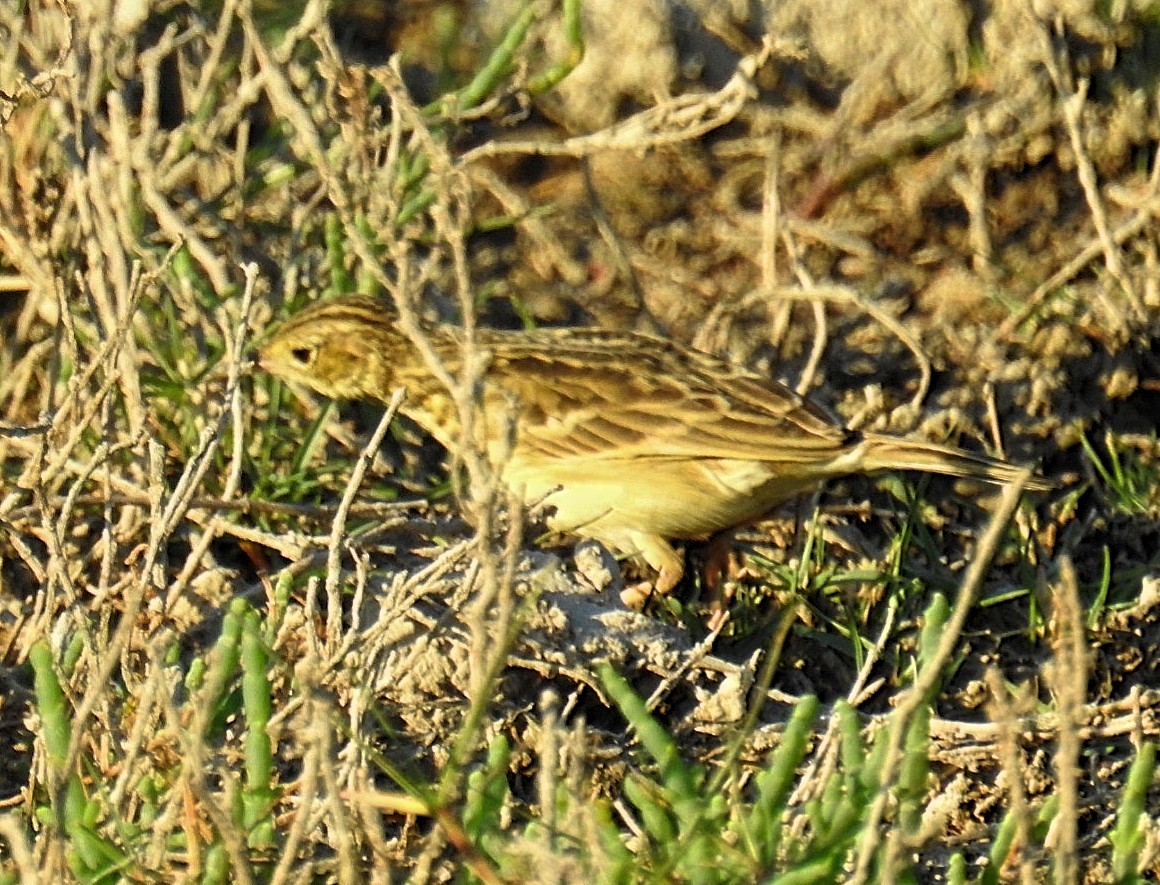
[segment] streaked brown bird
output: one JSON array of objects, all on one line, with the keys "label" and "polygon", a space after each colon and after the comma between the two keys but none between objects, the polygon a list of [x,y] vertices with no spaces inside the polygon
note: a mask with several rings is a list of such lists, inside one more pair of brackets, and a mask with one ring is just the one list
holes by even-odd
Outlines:
[{"label": "streaked brown bird", "polygon": [[[815,405],[782,384],[708,354],[650,335],[582,328],[519,331],[477,330],[476,345],[485,355],[481,405],[489,456],[497,463],[510,444],[510,416],[514,409],[515,441],[503,466],[502,480],[526,502],[543,501],[555,510],[548,523],[555,530],[598,540],[613,551],[638,556],[659,573],[653,590],[665,594],[681,580],[685,563],[669,539],[702,539],[757,519],[782,502],[833,477],[889,470],[917,470],[1006,484],[1022,471],[1008,462],[921,440],[845,429]],[[453,401],[410,338],[397,327],[392,308],[382,301],[353,296],[326,300],[299,313],[278,329],[260,351],[259,364],[269,373],[332,398],[388,402],[397,387],[406,389],[403,411],[450,451],[460,444],[459,417]],[[461,329],[440,325],[427,330],[436,355],[454,378],[462,366],[465,337]],[[1052,485],[1032,478],[1026,488],[1043,491]]]}]

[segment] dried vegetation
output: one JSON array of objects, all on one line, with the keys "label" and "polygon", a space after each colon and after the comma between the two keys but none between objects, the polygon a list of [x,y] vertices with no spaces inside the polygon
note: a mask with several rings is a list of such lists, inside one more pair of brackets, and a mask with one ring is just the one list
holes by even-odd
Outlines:
[{"label": "dried vegetation", "polygon": [[[1128,805],[1156,795],[1148,765],[1132,793],[1125,780],[1160,732],[1157,455],[1160,166],[1160,28],[1154,3],[1039,2],[583,2],[578,19],[548,3],[210,3],[29,3],[0,8],[0,573],[5,875],[65,879],[444,881],[458,870],[492,881],[757,881],[821,858],[854,880],[966,875],[966,864],[1013,880],[1102,881],[1156,870],[1160,830]],[[850,480],[744,534],[731,567],[732,622],[706,637],[695,587],[644,614],[618,606],[619,570],[594,550],[536,545],[484,462],[469,452],[448,473],[412,431],[355,408],[335,414],[252,373],[251,344],[278,317],[315,298],[358,289],[435,318],[492,324],[581,322],[655,329],[764,369],[815,395],[855,426],[951,436],[1042,465],[1063,487],[1045,500],[973,503],[944,483]],[[801,746],[774,823],[786,840],[763,855],[741,834],[712,876],[659,839],[663,813],[684,824],[673,766],[645,761],[662,742],[601,665],[621,671],[686,763],[720,774],[693,789],[738,804],[767,787],[772,748]],[[817,805],[840,788],[863,816],[827,856],[796,849],[822,830]],[[882,784],[833,781],[857,756],[858,724],[879,740]],[[954,612],[927,606],[934,590],[962,595]],[[818,717],[795,725],[805,694],[821,699]],[[470,370],[454,383],[464,412],[472,411]],[[640,788],[659,769],[655,808]],[[946,623],[942,647],[919,628]],[[630,856],[602,837],[623,831]]]}]

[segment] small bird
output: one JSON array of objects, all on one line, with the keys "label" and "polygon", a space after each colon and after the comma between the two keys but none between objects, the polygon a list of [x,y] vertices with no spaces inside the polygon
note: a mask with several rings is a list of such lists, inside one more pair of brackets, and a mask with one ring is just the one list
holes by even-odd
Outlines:
[{"label": "small bird", "polygon": [[[476,345],[485,356],[480,405],[489,458],[502,465],[502,482],[527,503],[542,501],[555,511],[547,520],[553,530],[595,539],[613,551],[640,557],[659,574],[651,589],[662,594],[671,590],[684,575],[684,561],[669,539],[700,540],[765,516],[774,506],[833,477],[889,470],[917,470],[1006,484],[1022,470],[1001,460],[926,441],[845,429],[814,404],[778,382],[689,347],[646,334],[582,328],[511,331],[477,329]],[[290,318],[260,349],[259,364],[267,372],[335,399],[387,402],[398,387],[407,393],[401,410],[451,452],[460,444],[459,416],[454,401],[411,340],[397,326],[393,309],[381,301],[357,295],[326,300]],[[435,354],[454,378],[462,366],[465,335],[459,328],[440,324],[426,330]],[[1030,480],[1027,489],[1044,490],[1053,487],[1041,478]]]}]

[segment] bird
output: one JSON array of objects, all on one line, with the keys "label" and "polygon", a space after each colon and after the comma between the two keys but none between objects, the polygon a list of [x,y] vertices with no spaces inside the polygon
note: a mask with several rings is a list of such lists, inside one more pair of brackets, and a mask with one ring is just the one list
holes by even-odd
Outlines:
[{"label": "bird", "polygon": [[[501,482],[527,504],[544,502],[551,530],[597,541],[613,552],[641,559],[657,574],[651,592],[668,594],[684,577],[685,563],[673,540],[704,540],[767,515],[775,506],[837,477],[886,471],[920,471],[1005,484],[1026,472],[1009,462],[921,439],[847,429],[813,402],[778,381],[675,341],[639,332],[570,327],[517,330],[475,329],[474,344],[484,361],[478,401],[487,456],[501,471]],[[286,320],[259,349],[258,365],[273,376],[333,399],[388,403],[398,387],[406,391],[401,410],[451,453],[461,445],[460,417],[452,396],[385,300],[362,296],[341,296],[320,301]],[[453,379],[463,368],[467,335],[461,327],[435,323],[423,331],[435,356]],[[1032,476],[1024,488],[1045,491],[1053,484]]]}]

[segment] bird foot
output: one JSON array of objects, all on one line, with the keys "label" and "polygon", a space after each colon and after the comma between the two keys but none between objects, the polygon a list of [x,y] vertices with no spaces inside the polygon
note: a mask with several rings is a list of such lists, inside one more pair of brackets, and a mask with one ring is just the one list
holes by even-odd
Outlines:
[{"label": "bird foot", "polygon": [[655,591],[653,584],[647,581],[643,581],[625,587],[620,594],[621,602],[627,607],[634,610],[641,610]]}]

